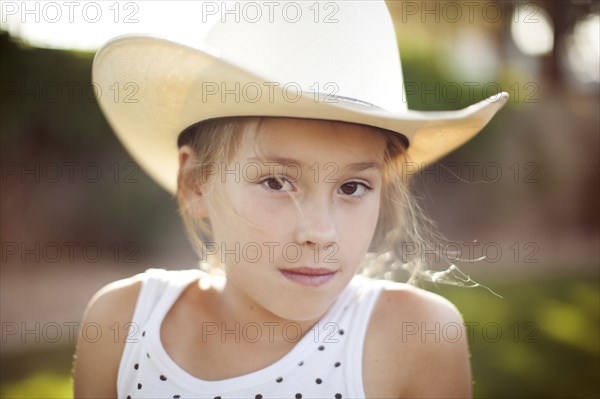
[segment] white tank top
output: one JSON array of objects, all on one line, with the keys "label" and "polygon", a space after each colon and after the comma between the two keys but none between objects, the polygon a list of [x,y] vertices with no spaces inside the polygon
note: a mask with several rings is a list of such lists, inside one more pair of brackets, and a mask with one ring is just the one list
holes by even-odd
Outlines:
[{"label": "white tank top", "polygon": [[363,345],[371,313],[383,287],[388,284],[398,284],[385,280],[373,280],[357,274],[315,326],[302,337],[288,354],[266,368],[240,376],[216,381],[202,380],[191,375],[177,365],[167,354],[159,338],[161,324],[169,310],[186,287],[205,273],[199,270],[169,271],[161,269],[150,269],[141,274],[143,283],[138,299],[118,372],[117,386],[119,398],[206,398],[213,399],[248,398],[252,399],[311,398],[326,399],[365,398],[362,375]]}]

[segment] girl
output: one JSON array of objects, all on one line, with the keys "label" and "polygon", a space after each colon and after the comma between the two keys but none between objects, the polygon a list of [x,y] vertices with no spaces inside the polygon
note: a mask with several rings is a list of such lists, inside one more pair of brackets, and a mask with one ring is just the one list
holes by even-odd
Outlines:
[{"label": "girl", "polygon": [[[183,43],[146,36],[125,36],[109,42],[95,56],[93,71],[101,107],[123,144],[150,175],[176,196],[189,234],[202,261],[202,270],[170,271],[155,269],[105,286],[91,300],[83,320],[107,332],[94,341],[81,334],[76,354],[74,387],[77,398],[338,398],[471,397],[471,379],[467,343],[461,315],[446,299],[411,285],[366,277],[400,267],[412,271],[410,283],[424,273],[421,252],[403,251],[407,242],[422,248],[428,239],[427,221],[410,195],[408,183],[410,175],[464,143],[481,129],[506,101],[505,92],[461,111],[431,112],[407,111],[397,45],[392,22],[384,1],[354,2],[328,2],[328,21],[313,11],[323,3],[269,3],[269,13],[250,19],[225,13],[201,43]],[[115,84],[136,88],[129,100],[119,102],[100,93]],[[116,343],[107,330],[128,328],[128,335]]]}]

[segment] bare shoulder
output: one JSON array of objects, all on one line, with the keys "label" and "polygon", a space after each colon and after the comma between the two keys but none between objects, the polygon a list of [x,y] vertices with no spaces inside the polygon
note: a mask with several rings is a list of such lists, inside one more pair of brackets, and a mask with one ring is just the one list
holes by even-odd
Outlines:
[{"label": "bare shoulder", "polygon": [[462,316],[454,304],[442,296],[432,292],[417,287],[412,285],[401,283],[389,284],[382,292],[378,305],[379,310],[388,315],[393,314],[399,315],[399,311],[413,320],[408,320],[404,318],[388,318],[392,320],[407,322],[424,322],[428,321],[435,322],[454,322],[463,323]]},{"label": "bare shoulder", "polygon": [[377,329],[382,340],[382,345],[393,354],[393,366],[397,373],[394,377],[398,384],[396,397],[418,397],[471,398],[471,374],[466,331],[462,317],[455,305],[442,296],[408,284],[395,283],[389,285],[383,290],[373,314],[373,327]]},{"label": "bare shoulder", "polygon": [[110,283],[99,290],[90,300],[85,311],[79,334],[74,364],[74,392],[76,398],[117,398],[116,382],[119,365],[123,351],[126,332],[123,328],[131,321],[142,283],[141,277],[137,275],[132,277]]}]

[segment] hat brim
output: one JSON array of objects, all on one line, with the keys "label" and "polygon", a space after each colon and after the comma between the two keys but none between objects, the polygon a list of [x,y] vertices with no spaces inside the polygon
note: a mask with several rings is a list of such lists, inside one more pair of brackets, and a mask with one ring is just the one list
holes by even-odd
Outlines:
[{"label": "hat brim", "polygon": [[265,116],[306,118],[341,121],[378,127],[402,134],[410,141],[407,156],[419,169],[430,164],[459,147],[478,133],[507,101],[508,94],[503,92],[463,109],[454,111],[414,111],[392,112],[358,102],[328,95],[318,96],[314,93],[293,92],[293,82],[278,82],[227,61],[210,48],[198,49],[163,39],[144,36],[128,35],[113,39],[99,50],[94,58],[92,77],[100,106],[113,130],[137,163],[169,193],[175,193],[178,168],[177,136],[187,127],[203,120],[233,116]]}]

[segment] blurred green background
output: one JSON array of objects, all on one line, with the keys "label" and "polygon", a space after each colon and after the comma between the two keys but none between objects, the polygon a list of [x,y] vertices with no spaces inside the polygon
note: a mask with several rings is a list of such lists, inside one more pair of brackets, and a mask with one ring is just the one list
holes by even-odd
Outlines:
[{"label": "blurred green background", "polygon": [[[502,297],[481,287],[467,288],[424,283],[424,287],[450,298],[462,313],[469,328],[475,398],[600,398],[600,214],[598,205],[600,198],[600,92],[598,78],[598,37],[586,46],[576,40],[584,20],[597,27],[600,17],[598,3],[585,1],[475,2],[484,8],[489,2],[502,11],[502,18],[482,18],[478,7],[471,22],[465,16],[457,22],[444,2],[392,2],[387,3],[394,17],[402,59],[409,108],[427,110],[459,109],[495,93],[498,87],[512,95],[509,103],[476,138],[420,175],[416,188],[423,195],[423,205],[449,239],[458,243],[476,242],[474,257],[486,255],[494,260],[456,263],[463,272]],[[39,48],[1,31],[0,42],[1,113],[0,117],[2,265],[0,271],[1,320],[0,395],[4,398],[71,398],[70,372],[75,342],[68,330],[78,323],[89,297],[104,284],[155,267],[178,269],[195,267],[197,263],[177,213],[175,201],[136,166],[114,136],[93,97],[90,86],[93,52]],[[523,16],[534,16],[538,28],[545,18],[552,30],[551,49],[541,54],[529,53],[518,45],[514,25]],[[466,161],[500,169],[502,178],[490,180],[479,165],[470,180],[464,171]],[[462,180],[451,179],[456,164]],[[36,248],[39,257],[21,249]],[[485,245],[502,253],[481,251]],[[56,170],[62,170],[64,175],[54,180]],[[434,14],[422,13],[427,6]],[[57,247],[63,254],[54,257]],[[67,256],[69,245],[75,250]]]}]

